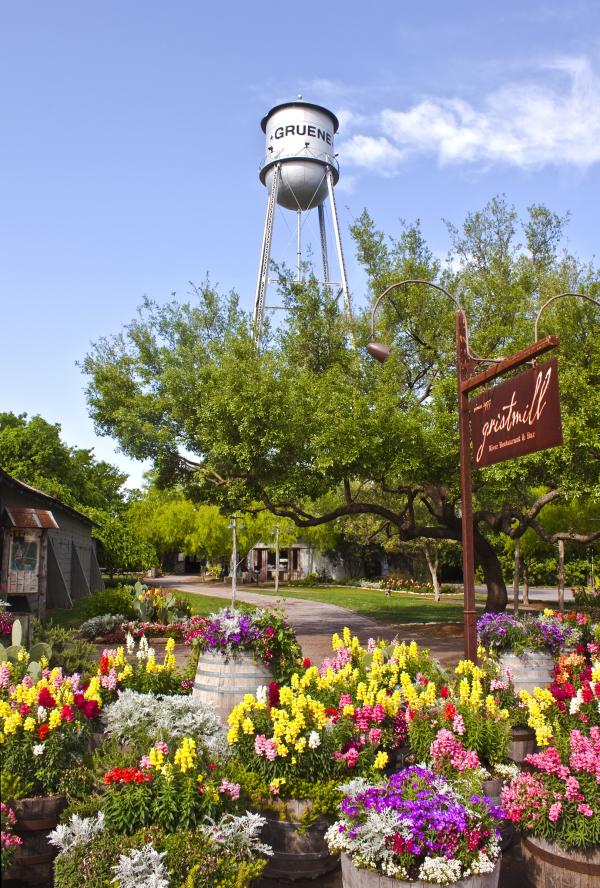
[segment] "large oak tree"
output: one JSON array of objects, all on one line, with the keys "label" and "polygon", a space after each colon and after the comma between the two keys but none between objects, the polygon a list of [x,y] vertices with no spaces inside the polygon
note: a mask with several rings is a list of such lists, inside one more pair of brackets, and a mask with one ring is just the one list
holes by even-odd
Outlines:
[{"label": "large oak tree", "polygon": [[[116,437],[124,451],[134,457],[153,459],[163,484],[183,483],[193,498],[217,504],[225,511],[261,506],[294,521],[299,528],[311,528],[361,515],[373,516],[379,533],[404,540],[461,538],[452,303],[430,288],[410,286],[382,304],[377,324],[382,338],[393,345],[393,356],[384,367],[374,363],[363,348],[368,340],[368,302],[390,284],[411,277],[440,282],[459,298],[468,315],[472,348],[482,356],[507,355],[531,342],[536,309],[547,296],[569,290],[600,294],[598,271],[568,254],[562,246],[566,222],[542,206],[531,207],[523,224],[502,198],[495,198],[481,211],[469,214],[460,229],[450,225],[448,261],[442,265],[427,247],[418,224],[401,225],[398,236],[386,239],[365,211],[351,230],[369,284],[364,306],[354,317],[354,349],[334,292],[322,288],[310,274],[302,285],[281,272],[280,296],[288,310],[285,323],[268,330],[259,352],[253,343],[247,314],[240,309],[235,293],[221,297],[208,285],[196,289],[191,300],[158,305],[146,300],[137,319],[114,337],[98,341],[84,361],[89,407],[99,432]],[[546,504],[566,495],[600,497],[600,319],[596,307],[576,299],[556,301],[544,316],[540,333],[558,333],[565,446],[475,472],[475,551],[488,587],[488,608],[501,609],[506,605],[505,583],[490,533],[517,537],[530,527],[544,535],[538,516]],[[572,526],[558,532],[575,541],[599,537],[600,529]]]}]

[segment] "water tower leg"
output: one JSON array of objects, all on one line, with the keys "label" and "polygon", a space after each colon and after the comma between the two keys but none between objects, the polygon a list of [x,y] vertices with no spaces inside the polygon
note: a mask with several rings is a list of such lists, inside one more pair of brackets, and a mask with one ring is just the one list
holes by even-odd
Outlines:
[{"label": "water tower leg", "polygon": [[327,177],[328,191],[332,213],[332,217],[338,257],[346,318],[348,326],[350,342],[353,348],[355,346],[354,337],[352,329],[352,313],[342,246],[337,210],[335,201],[333,175],[331,170],[328,168]]},{"label": "water tower leg", "polygon": [[268,281],[273,230],[274,216],[280,179],[281,165],[277,164],[274,170],[273,178],[268,200],[263,235],[253,317],[253,336],[256,343],[260,343],[262,333],[265,305],[265,300]]},{"label": "water tower leg", "polygon": [[326,284],[330,281],[329,272],[329,267],[325,221],[325,217],[323,204],[318,204],[318,214],[320,233],[324,280]]}]

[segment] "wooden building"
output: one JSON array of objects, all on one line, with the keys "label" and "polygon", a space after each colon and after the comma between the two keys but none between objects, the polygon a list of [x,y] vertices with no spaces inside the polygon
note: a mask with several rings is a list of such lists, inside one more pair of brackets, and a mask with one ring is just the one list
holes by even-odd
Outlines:
[{"label": "wooden building", "polygon": [[0,594],[8,600],[11,612],[43,618],[47,607],[71,607],[74,599],[104,588],[96,554],[96,542],[91,535],[94,521],[55,497],[44,493],[14,478],[0,468]]}]

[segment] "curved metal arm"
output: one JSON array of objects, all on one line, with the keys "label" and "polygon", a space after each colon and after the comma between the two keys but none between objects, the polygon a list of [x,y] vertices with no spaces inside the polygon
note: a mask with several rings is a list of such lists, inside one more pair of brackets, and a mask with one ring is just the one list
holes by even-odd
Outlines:
[{"label": "curved metal arm", "polygon": [[546,300],[539,310],[535,320],[534,335],[536,343],[539,339],[538,332],[539,321],[542,314],[546,307],[556,300],[562,298],[570,296],[584,299],[600,307],[600,302],[592,297],[586,294],[570,292],[567,292],[555,295]]},{"label": "curved metal arm", "polygon": [[446,295],[454,304],[457,310],[464,313],[462,307],[456,297],[440,286],[429,281],[421,279],[408,279],[389,285],[377,298],[372,308],[371,317],[371,338],[374,339],[375,333],[375,314],[380,302],[388,293],[397,288],[410,284],[423,284],[432,287]]},{"label": "curved metal arm", "polygon": [[[468,358],[477,363],[499,363],[502,359],[496,358],[484,358],[471,351],[468,339],[468,328],[466,315],[458,299],[443,287],[430,281],[423,279],[408,279],[389,285],[376,299],[371,312],[371,339],[374,340],[375,336],[375,313],[382,299],[390,293],[393,289],[401,287],[405,285],[416,284],[432,287],[447,296],[453,303],[457,311],[462,315],[466,336],[466,340],[465,345]],[[385,360],[389,355],[389,347],[385,345],[386,354],[379,355],[378,360]]]}]

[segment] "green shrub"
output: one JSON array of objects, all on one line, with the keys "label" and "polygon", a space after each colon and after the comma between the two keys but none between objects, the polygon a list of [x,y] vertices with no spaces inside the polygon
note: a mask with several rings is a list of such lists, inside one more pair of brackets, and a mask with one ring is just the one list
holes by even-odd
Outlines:
[{"label": "green shrub", "polygon": [[93,645],[81,639],[76,637],[76,631],[63,628],[50,620],[44,625],[36,621],[34,629],[34,642],[44,642],[50,645],[52,652],[49,665],[52,667],[59,666],[63,668],[63,674],[70,675],[76,672],[84,674],[95,673],[97,665],[96,649]]},{"label": "green shrub", "polygon": [[131,592],[120,587],[118,588],[105,590],[104,592],[96,593],[80,604],[80,613],[82,621],[98,616],[106,614],[123,614],[127,620],[133,620],[137,618],[137,613]]}]

